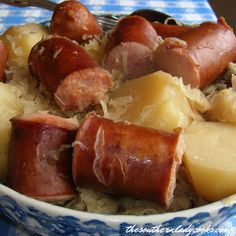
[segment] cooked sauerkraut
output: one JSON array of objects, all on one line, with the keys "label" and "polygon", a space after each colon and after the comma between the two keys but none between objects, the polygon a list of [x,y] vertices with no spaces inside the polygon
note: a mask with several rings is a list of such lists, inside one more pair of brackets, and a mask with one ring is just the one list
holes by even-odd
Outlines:
[{"label": "cooked sauerkraut", "polygon": [[[14,37],[8,34],[7,39],[12,45],[14,53],[14,63],[10,66],[6,72],[7,82],[5,83],[0,82],[0,113],[1,117],[0,128],[0,182],[4,182],[6,177],[7,167],[7,153],[11,126],[9,120],[14,116],[25,113],[41,112],[45,112],[61,116],[69,117],[75,114],[65,114],[60,111],[46,94],[42,94],[39,90],[39,86],[37,82],[29,73],[26,60],[19,59],[24,53],[24,49],[19,46],[15,47]],[[97,191],[89,188],[84,187],[79,189],[78,197],[63,206],[78,210],[108,214],[128,214],[141,215],[158,213],[162,213],[166,211],[156,203],[145,200],[126,197],[120,197]],[[227,93],[231,95],[226,97],[228,100],[235,99],[236,95],[230,91],[223,91],[213,98],[212,94],[216,95],[223,86],[225,89],[225,83],[212,85],[205,90],[205,94],[211,94],[209,101],[198,89],[192,89],[188,86],[184,86],[181,80],[175,78],[175,83],[182,91],[189,102],[192,109],[193,118],[200,119],[204,119],[200,116],[208,112],[209,119],[214,115],[214,120],[219,112],[215,113],[216,108],[215,101],[221,98],[222,94]],[[177,211],[206,204],[206,202],[196,195],[185,175],[183,168],[181,168],[177,177],[177,185],[175,191],[175,197],[171,206],[167,211]],[[111,100],[109,97],[101,101],[101,105],[96,108],[99,113],[104,113],[104,116],[117,120],[122,114],[126,112],[133,100],[133,96],[126,96]],[[95,39],[82,46],[101,64],[104,51],[104,44],[106,37],[102,41]],[[123,76],[114,70],[113,75],[115,84],[114,89],[118,88],[123,82]],[[235,64],[230,64],[229,69],[225,76],[236,72],[236,68]],[[78,114],[78,118],[83,118],[84,114]],[[109,105],[113,107],[112,112],[108,109]],[[57,153],[53,153],[54,157],[57,158]],[[153,107],[148,107],[147,112]]]},{"label": "cooked sauerkraut", "polygon": [[10,132],[10,119],[17,115],[29,113],[40,112],[47,112],[53,114],[61,115],[61,114],[54,104],[51,102],[50,98],[41,94],[38,89],[36,81],[32,78],[27,69],[22,67],[12,66],[6,71],[7,79],[7,83],[0,82],[0,113],[1,117],[0,128],[0,181],[4,182],[6,178],[6,174],[7,154]]},{"label": "cooked sauerkraut", "polygon": [[175,197],[169,209],[167,210],[156,203],[151,201],[122,196],[123,197],[116,196],[95,190],[83,187],[84,188],[79,189],[79,196],[71,201],[66,206],[73,209],[92,212],[98,213],[109,214],[141,215],[158,214],[160,213],[177,211],[199,206],[206,204],[207,202],[195,194],[195,193],[187,179],[183,168],[180,168],[177,179],[177,185],[175,191]]}]

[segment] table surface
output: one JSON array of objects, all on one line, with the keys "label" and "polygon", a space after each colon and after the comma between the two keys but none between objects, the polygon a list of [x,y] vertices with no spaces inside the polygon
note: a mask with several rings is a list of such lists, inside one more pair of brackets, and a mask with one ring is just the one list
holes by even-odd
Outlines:
[{"label": "table surface", "polygon": [[[115,14],[128,14],[135,10],[142,8],[151,8],[168,14],[180,21],[188,24],[199,23],[205,21],[215,21],[216,17],[207,0],[86,0],[81,0],[93,13],[100,14],[108,13]],[[3,32],[10,26],[28,22],[43,22],[50,19],[52,14],[50,11],[32,7],[24,8],[18,8],[1,4],[0,5],[0,32]],[[0,236],[25,236],[34,235],[19,226],[15,225],[7,219],[0,213]],[[220,227],[233,228],[236,236],[236,216],[231,218]],[[219,234],[210,234],[213,235],[221,235]],[[59,0],[55,0],[56,2],[60,2]],[[232,234],[227,235],[231,236]]]}]

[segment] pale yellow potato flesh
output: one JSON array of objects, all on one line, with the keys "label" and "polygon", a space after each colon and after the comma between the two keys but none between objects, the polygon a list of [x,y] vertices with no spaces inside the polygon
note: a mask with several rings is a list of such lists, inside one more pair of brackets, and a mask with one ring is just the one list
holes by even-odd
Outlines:
[{"label": "pale yellow potato flesh", "polygon": [[160,71],[135,79],[127,81],[111,94],[111,99],[110,104],[108,107],[108,114],[104,115],[116,120],[125,120],[137,125],[171,132],[178,127],[185,128],[189,126],[192,121],[194,116],[189,103],[180,86],[177,78],[174,79],[171,75]]},{"label": "pale yellow potato flesh", "polygon": [[9,84],[0,83],[0,115],[1,119],[0,126],[0,182],[5,182],[6,178],[7,168],[7,159],[8,147],[10,136],[11,125],[9,120],[13,117],[23,112],[23,107],[19,99],[18,94],[16,90],[13,85]]},{"label": "pale yellow potato flesh", "polygon": [[183,162],[186,167],[189,177],[198,194],[199,194],[206,200],[211,202],[219,200],[236,193],[236,147],[235,143],[236,137],[236,125],[228,123],[216,122],[205,122],[193,121],[189,128],[186,129],[185,140],[186,148]]},{"label": "pale yellow potato flesh", "polygon": [[213,121],[219,121],[236,123],[236,92],[231,88],[227,89],[224,89],[220,91],[211,98],[210,103],[211,107],[209,111],[207,113],[208,119],[209,119]]},{"label": "pale yellow potato flesh", "polygon": [[27,66],[28,64],[28,58],[30,51],[35,44],[48,35],[48,31],[47,28],[39,24],[31,23],[29,24],[20,25],[16,26],[13,26],[8,29],[0,36],[0,40],[1,40],[6,43],[9,49],[9,60],[8,62],[9,66],[15,65],[18,66]]}]

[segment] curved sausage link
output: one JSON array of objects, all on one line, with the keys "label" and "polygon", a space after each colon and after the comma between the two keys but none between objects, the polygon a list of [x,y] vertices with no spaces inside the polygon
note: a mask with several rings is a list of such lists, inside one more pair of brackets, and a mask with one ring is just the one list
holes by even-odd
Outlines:
[{"label": "curved sausage link", "polygon": [[63,110],[81,111],[87,108],[88,106],[98,104],[99,102],[110,89],[112,86],[112,77],[107,71],[100,67],[97,63],[79,44],[64,37],[58,36],[52,36],[41,41],[33,47],[29,56],[29,70],[41,83],[45,88],[53,97],[58,106]]},{"label": "curved sausage link", "polygon": [[176,25],[164,24],[153,22],[151,23],[157,34],[163,38],[172,37],[177,37],[177,38],[181,35],[189,31],[192,27],[193,26],[185,25]]},{"label": "curved sausage link", "polygon": [[4,77],[5,73],[4,71],[7,65],[8,57],[9,55],[9,51],[6,45],[3,41],[0,41],[0,81],[4,81]]},{"label": "curved sausage link", "polygon": [[163,70],[175,76],[182,77],[185,84],[190,84],[192,87],[203,88],[218,78],[226,69],[229,62],[234,62],[236,59],[236,38],[232,29],[226,23],[223,18],[220,18],[217,23],[205,22],[197,27],[193,27],[185,33],[181,35],[176,39],[166,38],[164,42],[159,46],[154,54],[154,62],[156,70]]},{"label": "curved sausage link", "polygon": [[98,116],[94,114],[89,114],[86,118],[85,122],[81,125],[77,134],[73,152],[73,162],[72,166],[73,178],[76,185],[81,186],[85,185],[100,188],[110,193],[126,195],[154,200],[165,206],[169,206],[173,197],[173,192],[175,187],[176,175],[177,170],[182,160],[183,149],[182,140],[180,133],[166,133],[151,129],[136,126],[123,122],[115,123],[112,121]]},{"label": "curved sausage link", "polygon": [[89,36],[102,35],[103,31],[102,27],[97,20],[82,3],[72,0],[74,1],[65,1],[57,5],[54,11],[51,22],[51,32],[58,35],[65,36],[73,40],[75,40],[81,43],[87,41]]},{"label": "curved sausage link", "polygon": [[71,169],[72,154],[71,149],[67,147],[73,142],[78,128],[76,125],[62,118],[51,115],[35,114],[29,114],[16,117],[11,120],[12,126],[12,132],[10,141],[8,163],[8,176],[7,181],[9,186],[15,190],[26,195],[39,199],[47,201],[52,201],[69,200],[75,196],[75,187],[72,180]]},{"label": "curved sausage link", "polygon": [[131,79],[139,77],[154,71],[152,59],[152,55],[153,51],[157,45],[158,39],[157,34],[149,21],[139,16],[129,16],[122,19],[112,33],[109,39],[105,49],[106,53],[104,59],[104,68],[111,72],[114,70],[118,71],[124,75],[125,79]]},{"label": "curved sausage link", "polygon": [[157,41],[157,34],[153,28],[150,22],[145,19],[145,18],[138,16],[128,16],[121,19],[118,23],[118,24],[112,33],[112,34],[106,46],[106,50],[109,51],[119,44],[127,42],[134,42],[139,43],[148,47],[150,50],[154,50],[156,45],[155,45]]}]

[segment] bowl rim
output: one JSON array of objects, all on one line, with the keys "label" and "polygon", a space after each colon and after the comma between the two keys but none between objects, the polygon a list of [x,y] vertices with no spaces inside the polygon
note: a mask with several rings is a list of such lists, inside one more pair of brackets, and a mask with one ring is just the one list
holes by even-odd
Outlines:
[{"label": "bowl rim", "polygon": [[58,206],[45,202],[32,198],[17,192],[14,190],[0,183],[0,195],[8,196],[15,200],[18,204],[22,204],[26,207],[34,207],[34,208],[50,215],[59,216],[72,216],[82,221],[87,221],[95,219],[101,221],[111,224],[118,224],[124,222],[131,224],[136,224],[141,225],[147,223],[152,223],[156,224],[170,220],[179,217],[184,217],[188,218],[193,216],[201,212],[213,213],[217,212],[220,208],[225,207],[232,205],[236,203],[236,194],[230,196],[221,200],[202,206],[185,210],[174,212],[162,213],[158,214],[142,215],[128,215],[116,214],[118,215],[95,213],[75,210],[60,206]]}]

